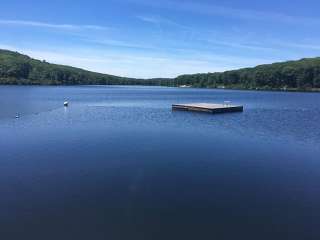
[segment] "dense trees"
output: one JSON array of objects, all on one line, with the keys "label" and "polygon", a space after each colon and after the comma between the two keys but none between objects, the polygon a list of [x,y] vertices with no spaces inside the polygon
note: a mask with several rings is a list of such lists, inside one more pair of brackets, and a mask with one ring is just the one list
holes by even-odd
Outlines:
[{"label": "dense trees", "polygon": [[294,61],[258,66],[254,68],[247,68],[219,73],[213,73],[186,75],[182,75],[173,79],[136,79],[119,77],[111,75],[96,73],[76,68],[48,63],[44,61],[35,60],[25,55],[10,51],[4,50],[0,50],[0,84],[22,84],[53,85],[76,85],[80,84],[121,85],[147,85],[170,86],[176,86],[187,85],[195,87],[212,88],[229,88],[252,89],[266,89],[309,90],[320,89],[320,58],[303,59],[298,61]]},{"label": "dense trees", "polygon": [[197,87],[223,87],[230,88],[253,89],[268,89],[307,90],[320,89],[320,58],[311,58],[309,59],[304,59],[297,61],[284,62],[258,66],[254,68],[248,68],[220,73],[197,74],[191,75],[183,75],[178,77],[175,81],[176,85],[180,85],[189,84],[191,79],[191,85]]},{"label": "dense trees", "polygon": [[44,61],[35,60],[25,55],[10,51],[0,50],[0,84],[31,84],[54,85],[64,85],[87,84],[129,84],[138,80],[125,78],[109,75],[96,73],[76,68],[48,63]]}]

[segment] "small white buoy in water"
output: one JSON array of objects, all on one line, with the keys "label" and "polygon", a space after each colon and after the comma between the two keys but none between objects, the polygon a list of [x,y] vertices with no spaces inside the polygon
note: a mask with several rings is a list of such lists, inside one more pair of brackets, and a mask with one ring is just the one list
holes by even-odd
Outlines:
[{"label": "small white buoy in water", "polygon": [[64,103],[65,108],[66,107],[70,106],[69,105],[69,104],[66,100]]},{"label": "small white buoy in water", "polygon": [[15,118],[17,119],[20,118],[19,114],[16,114]]}]

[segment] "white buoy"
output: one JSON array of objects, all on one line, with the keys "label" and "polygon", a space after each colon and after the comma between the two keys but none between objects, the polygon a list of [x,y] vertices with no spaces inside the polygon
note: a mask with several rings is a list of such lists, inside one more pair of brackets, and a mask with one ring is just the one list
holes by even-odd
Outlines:
[{"label": "white buoy", "polygon": [[69,104],[66,100],[64,103],[65,108],[66,107],[70,106],[69,105]]},{"label": "white buoy", "polygon": [[19,114],[16,114],[15,118],[17,119],[20,118]]}]

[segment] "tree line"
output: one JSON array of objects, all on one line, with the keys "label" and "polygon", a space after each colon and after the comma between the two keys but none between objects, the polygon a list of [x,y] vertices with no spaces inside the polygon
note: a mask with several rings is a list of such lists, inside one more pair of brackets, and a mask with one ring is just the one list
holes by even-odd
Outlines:
[{"label": "tree line", "polygon": [[219,73],[196,74],[190,75],[183,75],[176,78],[174,83],[177,85],[188,85],[196,87],[223,88],[252,89],[279,90],[315,90],[320,88],[320,58],[310,58],[306,59],[302,59],[298,61],[291,61],[257,66],[253,68],[247,68]]},{"label": "tree line", "polygon": [[180,86],[184,85],[188,86],[206,88],[226,88],[249,89],[272,89],[277,90],[281,89],[288,90],[311,90],[320,89],[320,58],[314,58],[302,59],[298,61],[293,61],[263,65],[252,68],[248,68],[218,73],[203,73],[187,75],[183,75],[170,79],[161,78],[151,79],[140,79],[128,78],[92,72],[77,68],[49,63],[45,61],[36,60],[24,55],[14,52],[6,50],[0,50],[0,84],[25,85],[143,85],[166,86]]}]

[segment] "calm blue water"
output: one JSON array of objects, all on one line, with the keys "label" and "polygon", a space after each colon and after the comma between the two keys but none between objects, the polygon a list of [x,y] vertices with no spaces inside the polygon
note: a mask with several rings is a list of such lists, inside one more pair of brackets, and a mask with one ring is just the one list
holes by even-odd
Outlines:
[{"label": "calm blue water", "polygon": [[[0,94],[0,239],[112,239],[162,239],[320,239],[319,217],[320,212],[320,94],[187,89],[151,87],[115,87],[93,86],[71,87],[13,87],[1,86]],[[171,111],[171,104],[194,102],[222,102],[226,100],[245,105],[245,112],[217,115]],[[70,101],[70,108],[64,108],[62,104],[66,99]],[[18,112],[20,119],[14,119]]]}]

